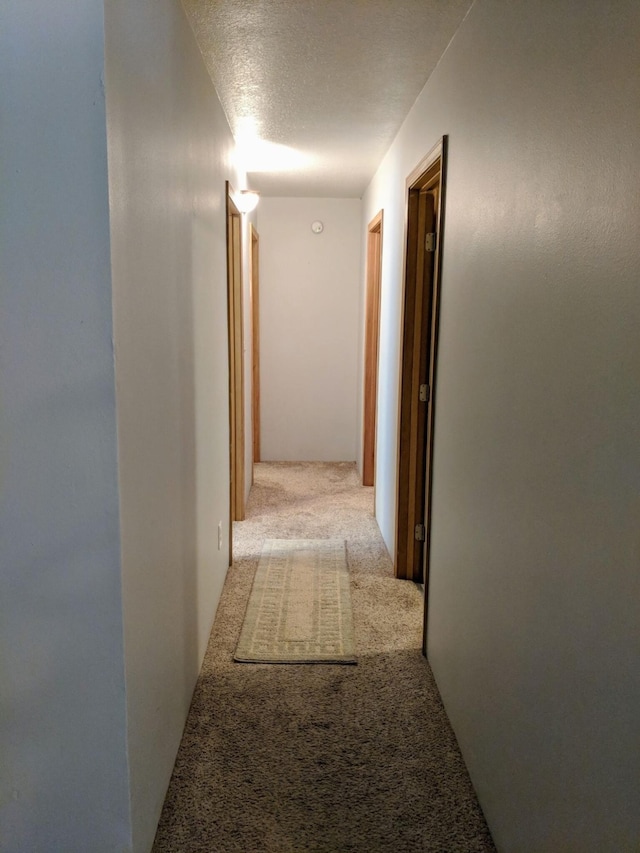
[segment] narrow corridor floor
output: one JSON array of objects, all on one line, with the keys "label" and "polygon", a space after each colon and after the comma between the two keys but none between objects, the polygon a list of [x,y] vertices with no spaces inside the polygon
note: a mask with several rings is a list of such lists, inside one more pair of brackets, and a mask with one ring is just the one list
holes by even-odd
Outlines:
[{"label": "narrow corridor floor", "polygon": [[[421,653],[422,595],[414,584],[394,578],[390,559],[373,516],[373,489],[360,486],[355,465],[343,463],[262,463],[257,465],[245,521],[234,524],[234,564],[229,571],[155,839],[154,853],[408,853],[422,851],[445,853],[495,850],[428,665]],[[263,541],[267,538],[345,538],[353,604],[358,666],[239,664],[232,660]]]}]

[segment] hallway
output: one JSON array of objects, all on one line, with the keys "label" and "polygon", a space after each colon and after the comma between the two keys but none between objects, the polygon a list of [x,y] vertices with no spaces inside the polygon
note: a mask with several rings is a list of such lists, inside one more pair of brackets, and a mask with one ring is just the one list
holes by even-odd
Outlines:
[{"label": "hallway", "polygon": [[[499,853],[637,853],[640,848],[640,440],[640,196],[639,192],[640,3],[398,0],[377,3],[211,0],[33,0],[1,5],[0,31],[3,203],[0,209],[0,589],[3,661],[0,784],[1,853],[151,853],[189,710],[193,708],[157,840],[157,850],[439,850],[443,853],[489,843],[462,764],[462,755]],[[347,538],[360,664],[351,668],[234,666],[231,661],[262,537],[299,535]],[[423,524],[402,524],[399,489],[418,468],[399,464],[406,371],[404,320],[422,316],[406,300],[432,249],[439,262],[429,377],[413,372],[413,402],[426,403],[432,453],[429,514],[424,520],[429,579],[428,662],[420,655],[420,592],[393,579],[388,553],[402,572],[401,538]],[[242,368],[237,398],[244,406],[244,498],[252,485],[252,421],[260,419],[262,459],[344,463],[342,470],[261,466],[230,573],[230,387],[227,213],[247,189],[260,193],[260,205],[242,216]],[[375,450],[375,514],[350,465],[362,467],[368,228],[381,215]],[[415,173],[440,145],[445,153],[439,227],[423,243],[407,225]],[[250,234],[260,238],[258,305],[253,329]],[[342,454],[323,440],[346,436]],[[253,352],[259,353],[261,385],[254,379]]]},{"label": "hallway", "polygon": [[[155,842],[154,853],[234,853],[314,851],[326,853],[394,851],[490,851],[494,849],[428,666],[421,654],[422,598],[416,585],[393,578],[391,563],[371,512],[373,490],[361,487],[353,464],[265,463],[257,465],[245,521],[234,525],[235,560],[227,579],[185,730]],[[264,538],[346,538],[359,663],[356,667],[252,665],[235,664],[232,658]]]}]

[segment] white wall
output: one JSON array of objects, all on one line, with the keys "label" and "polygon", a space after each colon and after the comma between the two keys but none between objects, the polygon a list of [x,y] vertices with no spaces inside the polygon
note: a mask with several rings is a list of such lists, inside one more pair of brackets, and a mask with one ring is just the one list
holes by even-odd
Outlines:
[{"label": "white wall", "polygon": [[151,844],[226,571],[230,543],[217,550],[217,523],[228,532],[229,468],[225,208],[225,179],[241,189],[245,178],[233,166],[233,139],[179,3],[167,0],[126,4],[104,3],[34,2],[2,7],[0,54],[1,94],[3,201],[0,207],[1,272],[0,547],[3,657],[0,815],[2,851],[148,851]]},{"label": "white wall", "polygon": [[[234,169],[232,137],[180,4],[171,0],[142,0],[136,4],[114,3],[106,5],[106,70],[122,540],[122,557],[129,749],[134,847],[142,852],[150,847],[226,572],[229,550],[229,451],[225,204],[225,179],[240,189],[243,177]],[[222,521],[223,549],[217,550],[217,525]]]},{"label": "white wall", "polygon": [[640,8],[629,0],[606,7],[596,2],[539,4],[478,0],[412,110],[364,197],[361,231],[381,206],[385,208],[376,512],[387,543],[393,551],[400,294],[406,176],[442,134],[450,134],[436,410],[428,651],[437,680],[499,850],[539,853],[637,850],[640,843],[640,748],[639,497],[640,260],[637,129],[640,125],[640,72],[637,60]]},{"label": "white wall", "polygon": [[27,3],[3,3],[0,10],[0,112],[2,116],[0,232],[0,539],[1,672],[0,848],[6,853],[121,851],[130,849],[119,540],[115,394],[113,365],[105,109],[103,86],[103,2],[32,0]]},{"label": "white wall", "polygon": [[[260,240],[261,451],[263,460],[294,461],[354,461],[356,454],[357,373],[360,350],[358,344],[360,237],[361,202],[357,199],[261,198],[258,216]],[[324,231],[318,235],[311,232],[311,223],[316,220],[324,222]]]}]

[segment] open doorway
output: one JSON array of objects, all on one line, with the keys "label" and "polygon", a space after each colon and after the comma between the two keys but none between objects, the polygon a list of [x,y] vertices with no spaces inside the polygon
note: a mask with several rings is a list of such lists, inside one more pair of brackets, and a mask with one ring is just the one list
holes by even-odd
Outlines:
[{"label": "open doorway", "polygon": [[259,236],[254,227],[250,224],[250,262],[252,341],[252,420],[253,463],[261,462],[260,411],[260,334],[259,311]]},{"label": "open doorway", "polygon": [[243,309],[242,286],[242,220],[241,215],[233,200],[233,191],[228,181],[226,187],[227,239],[227,284],[228,308],[229,377],[230,456],[230,528],[229,535],[231,564],[232,522],[244,519],[244,379],[243,352]]},{"label": "open doorway", "polygon": [[443,137],[407,178],[407,213],[400,382],[396,541],[394,565],[396,577],[425,583],[425,614],[428,592],[430,514],[439,293],[442,246],[446,149],[446,137]]},{"label": "open doorway", "polygon": [[363,486],[373,486],[375,478],[376,416],[377,402],[379,335],[381,276],[383,211],[380,211],[368,225],[367,244],[365,349],[364,380],[363,454],[362,472]]}]

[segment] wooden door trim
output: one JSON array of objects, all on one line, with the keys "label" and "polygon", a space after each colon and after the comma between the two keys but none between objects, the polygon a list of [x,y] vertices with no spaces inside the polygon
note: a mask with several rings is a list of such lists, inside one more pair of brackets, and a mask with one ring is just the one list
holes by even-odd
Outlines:
[{"label": "wooden door trim", "polygon": [[[418,581],[423,580],[425,585],[425,609],[428,592],[433,437],[439,296],[440,291],[447,139],[443,137],[413,169],[406,181],[405,247],[402,302],[398,424],[396,531],[394,570],[397,577]],[[423,287],[424,244],[420,235],[428,214],[420,207],[423,194],[433,194],[436,241],[429,298],[431,308],[426,315],[420,304],[421,295],[418,291]],[[430,399],[423,416],[415,407],[420,384],[429,384]],[[425,542],[415,542],[415,528],[419,523],[425,526]]]},{"label": "wooden door trim", "polygon": [[244,519],[244,374],[243,341],[243,293],[242,270],[242,217],[233,200],[234,191],[227,180],[226,187],[227,288],[229,375],[230,473],[230,526],[229,539],[230,563],[232,559],[232,521]]},{"label": "wooden door trim", "polygon": [[363,424],[363,446],[362,479],[364,486],[374,486],[375,473],[376,419],[379,348],[379,335],[383,221],[383,212],[381,209],[368,225],[367,234],[366,306],[365,317],[365,338]]},{"label": "wooden door trim", "polygon": [[250,234],[251,248],[250,255],[251,271],[250,275],[251,285],[252,344],[252,425],[253,447],[253,463],[261,462],[260,437],[260,334],[259,311],[259,235],[252,224],[250,226]]}]

